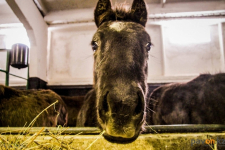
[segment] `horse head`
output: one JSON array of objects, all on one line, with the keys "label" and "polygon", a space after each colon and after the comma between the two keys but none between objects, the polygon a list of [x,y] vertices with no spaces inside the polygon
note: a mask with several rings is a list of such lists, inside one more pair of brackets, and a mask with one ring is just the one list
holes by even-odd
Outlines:
[{"label": "horse head", "polygon": [[148,53],[151,47],[151,42],[150,37],[144,28],[147,21],[147,12],[145,2],[142,0],[134,0],[131,8],[128,12],[124,9],[112,9],[110,0],[99,0],[95,9],[94,15],[96,26],[98,27],[97,31],[94,35],[91,43],[94,54],[94,88],[96,95],[97,119],[101,129],[105,131],[103,135],[106,139],[112,142],[129,142],[135,140],[138,136],[145,120],[145,98],[147,91],[147,80],[148,66],[147,62],[148,58]]}]

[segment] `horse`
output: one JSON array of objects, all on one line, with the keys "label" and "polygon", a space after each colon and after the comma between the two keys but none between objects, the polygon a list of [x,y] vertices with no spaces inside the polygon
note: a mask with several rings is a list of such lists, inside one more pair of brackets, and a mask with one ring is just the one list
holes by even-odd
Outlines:
[{"label": "horse", "polygon": [[173,83],[164,85],[157,88],[153,91],[148,99],[147,105],[151,111],[148,115],[147,120],[148,124],[155,125],[185,124],[225,124],[225,113],[224,109],[225,103],[225,73],[219,73],[214,75],[208,74],[202,74],[190,81],[185,83]]},{"label": "horse", "polygon": [[110,0],[99,0],[94,11],[94,17],[97,30],[93,37],[91,44],[94,55],[94,79],[93,89],[87,95],[84,103],[78,115],[77,126],[98,126],[104,133],[103,135],[105,139],[111,142],[122,143],[126,143],[134,141],[139,135],[142,130],[145,119],[146,106],[145,102],[147,90],[148,58],[151,47],[151,40],[149,34],[146,32],[145,27],[147,20],[147,12],[144,0],[134,0],[130,10],[125,10],[124,7],[113,9]]},{"label": "horse", "polygon": [[[18,90],[7,86],[1,85],[0,86],[0,127],[22,127],[29,124],[38,116],[37,120],[36,120],[32,126],[36,127],[45,126],[50,127],[54,127],[58,125],[65,126],[67,125],[68,116],[67,107],[66,105],[61,98],[61,97],[54,92],[50,90]],[[45,108],[49,106],[53,103],[57,101],[58,99],[58,103],[55,104],[39,115]]]},{"label": "horse", "polygon": [[75,127],[76,125],[77,117],[80,110],[84,102],[84,100],[85,96],[68,96],[60,95],[60,96],[66,105],[67,107],[68,117],[68,121],[67,126],[71,127]]}]

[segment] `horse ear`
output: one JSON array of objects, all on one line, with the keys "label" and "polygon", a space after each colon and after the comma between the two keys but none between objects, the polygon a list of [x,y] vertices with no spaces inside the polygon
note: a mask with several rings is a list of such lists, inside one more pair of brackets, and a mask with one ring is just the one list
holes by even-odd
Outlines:
[{"label": "horse ear", "polygon": [[132,16],[135,22],[136,21],[138,23],[139,23],[144,26],[145,26],[145,25],[147,21],[147,11],[146,6],[144,0],[134,0],[132,5],[131,12]]},{"label": "horse ear", "polygon": [[94,15],[96,26],[98,27],[105,21],[109,19],[110,15],[109,15],[112,11],[111,4],[110,0],[99,0],[95,9]]}]

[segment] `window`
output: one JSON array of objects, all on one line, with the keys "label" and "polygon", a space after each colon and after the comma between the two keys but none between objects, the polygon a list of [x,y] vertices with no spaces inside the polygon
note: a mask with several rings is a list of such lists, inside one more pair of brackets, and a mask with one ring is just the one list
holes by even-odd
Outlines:
[{"label": "window", "polygon": [[0,25],[0,35],[3,36],[4,36],[3,41],[5,47],[0,47],[2,48],[11,49],[12,45],[16,43],[21,43],[27,45],[29,48],[30,46],[30,44],[29,39],[27,35],[27,33],[25,29],[22,24],[12,24],[8,25]]}]

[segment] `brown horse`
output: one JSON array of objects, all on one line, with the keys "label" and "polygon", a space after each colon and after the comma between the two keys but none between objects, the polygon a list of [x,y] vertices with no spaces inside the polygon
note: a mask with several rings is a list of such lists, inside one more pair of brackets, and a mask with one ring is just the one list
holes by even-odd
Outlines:
[{"label": "brown horse", "polygon": [[77,116],[84,102],[84,96],[61,96],[63,95],[60,96],[66,105],[67,107],[68,117],[68,121],[67,126],[71,127],[75,127],[76,126]]},{"label": "brown horse", "polygon": [[148,112],[147,123],[157,125],[180,124],[225,124],[225,112],[224,108],[225,104],[225,73],[220,73],[215,75],[207,74],[203,74],[192,80],[186,83],[174,83],[161,86],[155,89],[151,94],[149,98],[148,104],[147,106],[153,111]]},{"label": "brown horse", "polygon": [[62,126],[67,125],[68,115],[67,109],[66,105],[61,98],[61,97],[54,92],[50,90],[17,90],[8,86],[0,85],[0,127],[22,127],[26,124],[27,125],[32,122],[33,119],[41,112],[47,107],[58,100],[58,103],[57,103],[53,106],[49,108],[40,115],[36,121],[33,126],[38,127],[42,126],[55,127],[56,125],[60,125]]},{"label": "brown horse", "polygon": [[[131,142],[137,138],[142,128],[142,126],[145,121],[145,100],[147,88],[147,71],[148,66],[147,62],[148,58],[148,53],[151,47],[151,42],[150,37],[144,28],[147,21],[147,12],[145,2],[142,0],[134,0],[131,9],[127,11],[124,9],[112,9],[110,0],[99,0],[94,13],[96,26],[99,28],[94,35],[91,43],[94,54],[94,89],[87,94],[86,100],[78,117],[77,126],[95,126],[96,121],[102,131],[106,131],[103,135],[106,139],[112,142],[124,143],[125,142]],[[90,119],[94,121],[89,122]]]}]

